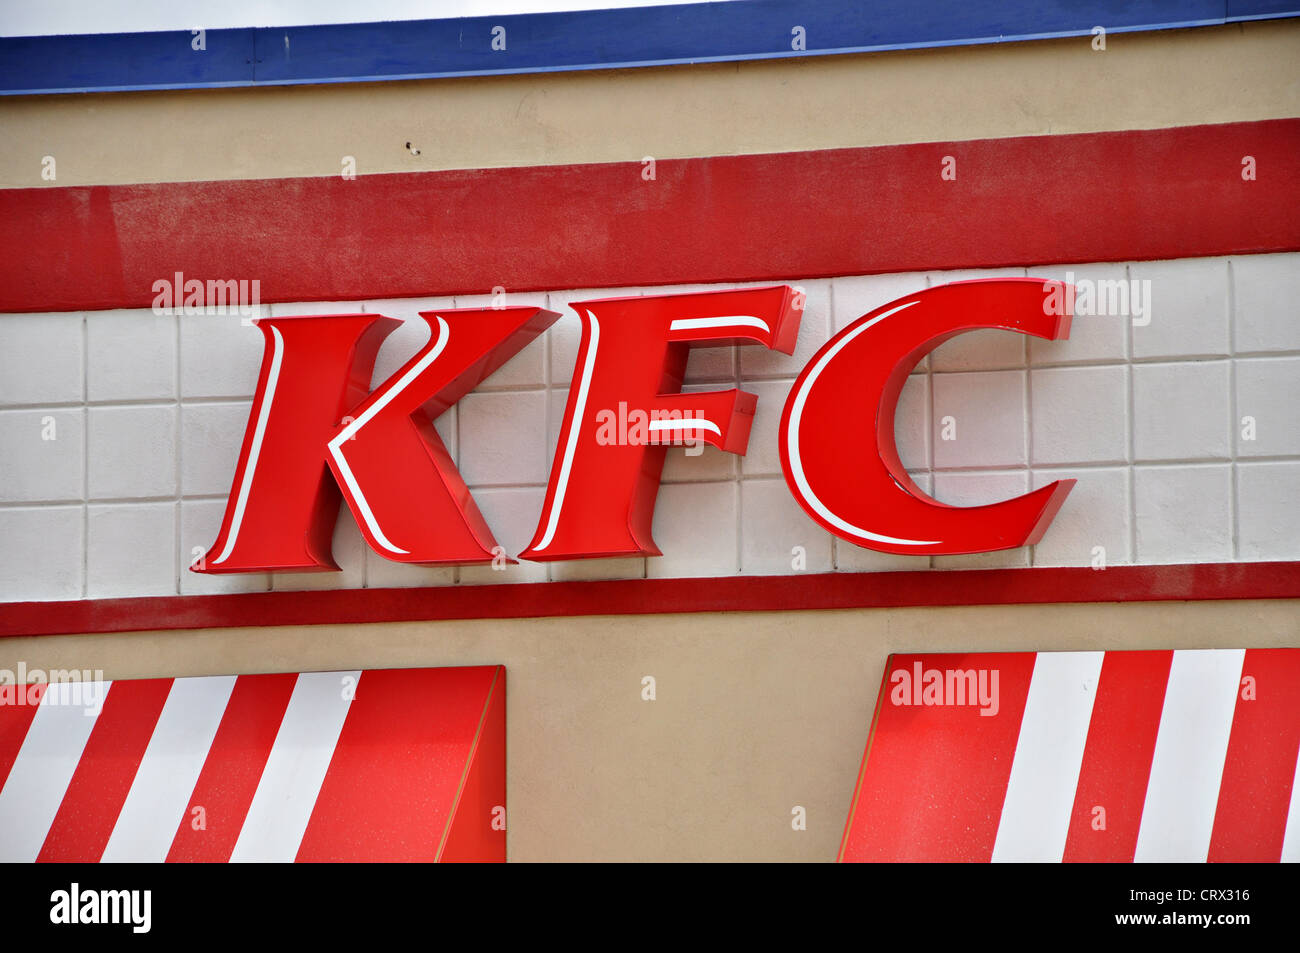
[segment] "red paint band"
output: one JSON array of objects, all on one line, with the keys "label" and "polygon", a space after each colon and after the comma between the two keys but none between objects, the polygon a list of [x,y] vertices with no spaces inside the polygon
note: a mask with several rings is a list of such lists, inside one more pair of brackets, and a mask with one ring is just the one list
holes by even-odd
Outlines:
[{"label": "red paint band", "polygon": [[1254,562],[1112,567],[1100,572],[1084,567],[847,573],[542,583],[500,585],[251,593],[0,604],[0,637],[285,625],[358,624],[382,622],[734,611],[777,611],[940,606],[1300,598],[1300,562]]},{"label": "red paint band", "polygon": [[[14,224],[0,235],[0,311],[21,312],[147,307],[154,301],[153,282],[181,273],[196,280],[260,280],[260,301],[306,301],[486,293],[496,285],[515,291],[767,280],[998,266],[1175,258],[1300,250],[1300,119],[1147,130],[996,139],[660,161],[655,181],[642,181],[640,162],[309,178],[4,190],[0,195],[0,219]],[[939,177],[945,155],[956,160],[956,181]],[[1258,179],[1242,180],[1242,161],[1254,156]]]}]

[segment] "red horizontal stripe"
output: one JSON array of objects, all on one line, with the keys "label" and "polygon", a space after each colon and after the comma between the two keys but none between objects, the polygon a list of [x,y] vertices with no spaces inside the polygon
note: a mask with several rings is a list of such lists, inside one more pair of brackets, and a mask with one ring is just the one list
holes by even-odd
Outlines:
[{"label": "red horizontal stripe", "polygon": [[725,611],[767,611],[934,606],[1300,598],[1300,562],[1255,562],[1111,567],[1101,572],[1082,567],[815,574],[573,582],[387,589],[352,589],[65,601],[0,603],[0,637],[253,626],[333,624],[487,618],[517,618]]},{"label": "red horizontal stripe", "polygon": [[[0,191],[0,311],[18,312],[143,307],[154,300],[153,282],[178,272],[201,280],[260,279],[262,301],[303,301],[483,293],[500,284],[512,291],[804,278],[973,267],[1189,257],[1300,250],[1300,119],[1149,130],[1028,137],[659,161],[655,181],[642,181],[640,160],[615,163],[313,178],[26,189]],[[945,155],[956,159],[956,181],[939,177]],[[1242,180],[1244,156],[1255,157],[1258,179]]]}]

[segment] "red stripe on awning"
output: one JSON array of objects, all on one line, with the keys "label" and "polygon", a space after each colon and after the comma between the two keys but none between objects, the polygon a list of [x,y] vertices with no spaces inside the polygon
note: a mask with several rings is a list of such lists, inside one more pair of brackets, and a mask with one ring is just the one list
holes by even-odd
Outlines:
[{"label": "red stripe on awning", "polygon": [[1300,651],[1292,649],[1255,649],[1246,651],[1241,677],[1252,679],[1251,698],[1242,697],[1247,688],[1240,685],[1224,767],[1208,858],[1212,862],[1276,862],[1280,859],[1300,746]]},{"label": "red stripe on awning", "polygon": [[[167,862],[225,862],[229,861],[297,680],[297,674],[241,675],[237,680],[167,857]],[[202,815],[194,814],[194,808],[202,808]],[[201,816],[202,827],[195,826]]]},{"label": "red stripe on awning", "polygon": [[112,833],[173,683],[172,678],[113,682],[37,859],[41,862],[99,862]]},{"label": "red stripe on awning", "polygon": [[[841,850],[841,859],[859,861],[922,862],[952,861],[977,862],[991,859],[1035,659],[1033,652],[971,655],[895,655],[888,660],[878,713]],[[893,692],[915,688],[915,665],[928,669],[998,669],[1000,694],[997,717],[982,716],[977,705],[924,705],[919,695],[894,705]],[[909,677],[906,686],[895,678],[900,671]]]},{"label": "red stripe on awning", "polygon": [[[641,180],[641,161],[360,176],[4,190],[0,198],[0,311],[28,312],[146,307],[154,300],[153,282],[179,273],[201,280],[261,280],[261,301],[303,301],[485,293],[496,285],[515,291],[806,278],[975,267],[1172,258],[1300,250],[1300,119],[1146,130],[994,139],[658,161],[655,181]],[[956,159],[956,180],[940,179],[945,156]],[[1241,178],[1245,156],[1254,156],[1257,179]]]},{"label": "red stripe on awning", "polygon": [[[1172,651],[1106,652],[1101,669],[1063,859],[1074,862],[1131,862],[1134,857],[1164,699],[1164,693],[1173,657]],[[1099,820],[1093,809],[1104,809],[1104,829],[1093,826]]]}]

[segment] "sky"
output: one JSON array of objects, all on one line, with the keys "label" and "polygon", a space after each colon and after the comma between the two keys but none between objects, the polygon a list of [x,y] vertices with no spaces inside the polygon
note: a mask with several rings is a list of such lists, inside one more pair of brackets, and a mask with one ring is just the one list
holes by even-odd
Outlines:
[{"label": "sky", "polygon": [[283,26],[513,14],[639,6],[659,6],[684,0],[0,0],[0,36],[17,36],[206,29],[259,26]]}]

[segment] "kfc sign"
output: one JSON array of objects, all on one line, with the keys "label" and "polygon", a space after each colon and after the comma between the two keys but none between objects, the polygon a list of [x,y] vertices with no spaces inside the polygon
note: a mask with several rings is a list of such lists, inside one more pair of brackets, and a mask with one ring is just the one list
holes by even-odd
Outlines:
[{"label": "kfc sign", "polygon": [[[401,322],[377,314],[274,317],[258,321],[266,344],[255,397],[220,535],[193,571],[221,573],[336,569],[329,547],[340,499],[348,506],[369,546],[390,560],[431,565],[491,562],[498,545],[431,422],[553,324],[559,316],[538,307],[420,312],[432,329],[429,342],[384,383],[367,394],[379,345]],[[902,468],[894,441],[894,413],[906,375],[930,350],[963,331],[996,327],[1054,340],[1068,337],[1072,288],[1036,279],[995,279],[947,284],[905,296],[859,318],[825,344],[802,372],[789,395],[780,424],[780,455],[788,486],[808,515],[831,533],[860,546],[893,553],[956,554],[1018,547],[1039,540],[1075,481],[1062,480],[1015,499],[980,507],[950,507],[925,495]],[[690,294],[599,299],[572,304],[583,324],[580,349],[539,524],[521,559],[538,560],[659,555],[650,531],[667,443],[682,437],[700,439],[730,453],[745,453],[757,397],[738,389],[680,393],[690,348],[739,344],[793,353],[803,298],[788,285]]]}]

